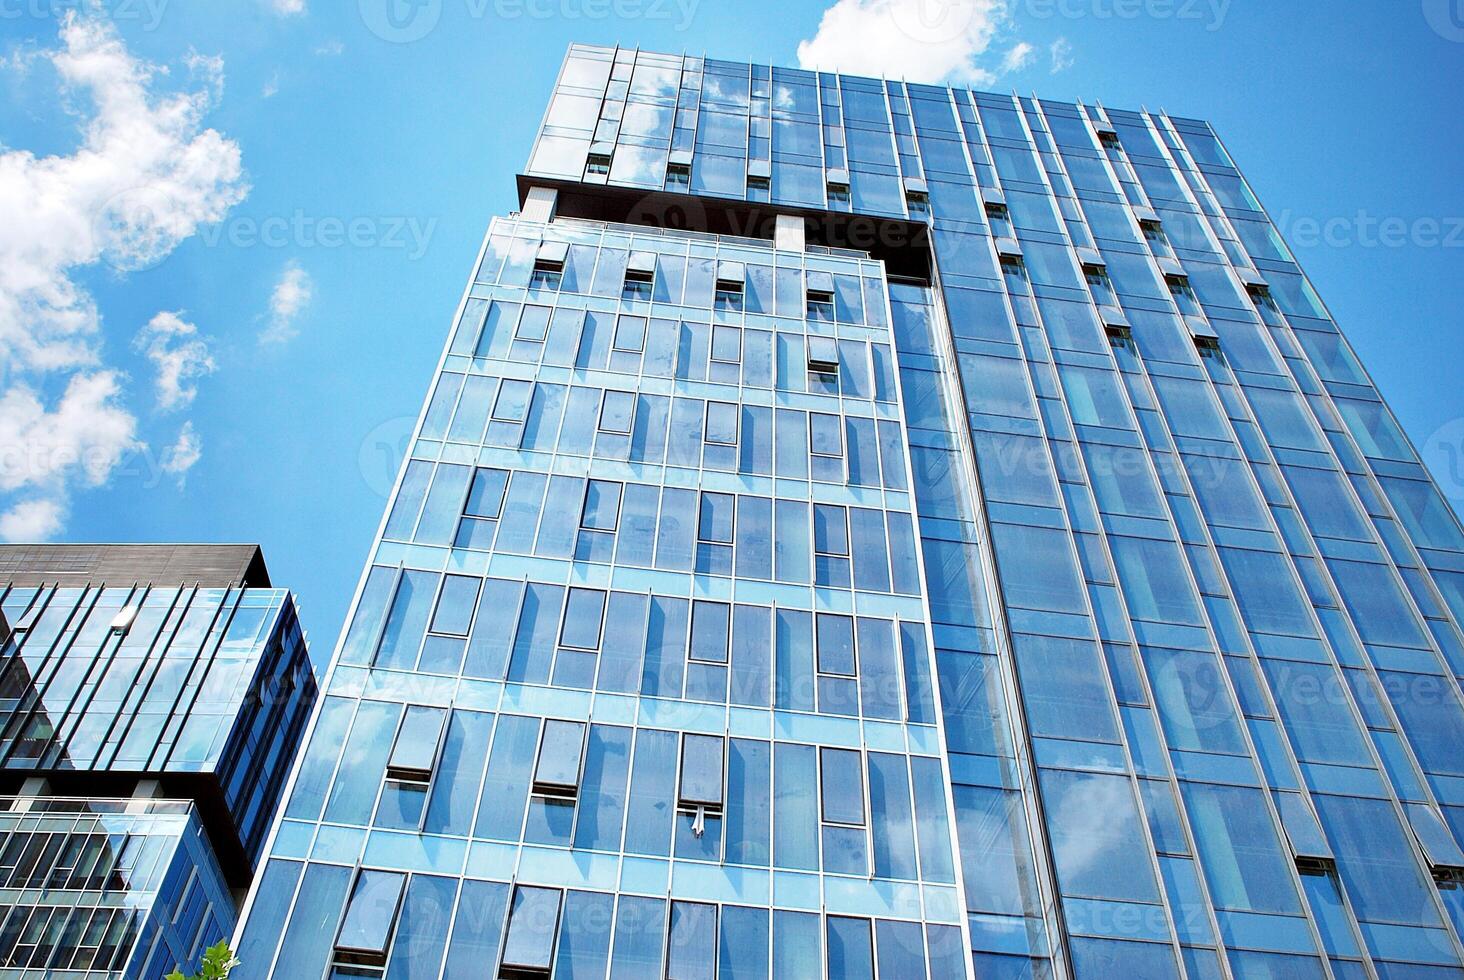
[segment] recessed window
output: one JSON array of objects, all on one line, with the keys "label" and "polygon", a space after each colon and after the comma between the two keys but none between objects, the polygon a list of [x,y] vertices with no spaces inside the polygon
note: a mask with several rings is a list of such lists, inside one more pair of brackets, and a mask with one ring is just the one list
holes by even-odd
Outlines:
[{"label": "recessed window", "polygon": [[391,751],[386,769],[386,777],[405,782],[430,783],[448,711],[441,708],[415,705],[407,708]]},{"label": "recessed window", "polygon": [[475,576],[456,575],[448,574],[444,578],[430,626],[430,632],[446,635],[466,636],[469,632],[482,580]]},{"label": "recessed window", "polygon": [[691,174],[691,165],[687,163],[676,162],[668,164],[665,185],[667,189],[678,189],[682,190],[689,189]]},{"label": "recessed window", "polygon": [[609,562],[614,551],[615,539],[623,490],[622,484],[614,481],[592,480],[588,483],[580,519],[575,558],[582,561]]},{"label": "recessed window", "polygon": [[723,544],[732,544],[733,533],[735,498],[733,494],[705,491],[701,493],[698,532],[698,538],[702,541]]},{"label": "recessed window", "polygon": [[533,387],[531,382],[516,380],[504,380],[499,390],[492,413],[492,421],[498,422],[521,423],[525,420]]},{"label": "recessed window", "polygon": [[735,504],[735,495],[725,493],[703,492],[700,497],[696,559],[696,571],[701,574],[730,575],[732,571],[733,551],[732,547]]},{"label": "recessed window", "polygon": [[1111,149],[1120,149],[1121,145],[1117,133],[1113,131],[1100,129],[1098,135],[1100,143],[1103,147]]},{"label": "recessed window", "polygon": [[1315,877],[1331,877],[1335,867],[1335,861],[1331,859],[1312,857],[1297,856],[1295,860],[1297,870],[1302,876]]},{"label": "recessed window", "polygon": [[741,362],[742,332],[738,327],[722,324],[714,324],[712,329],[711,350],[710,354],[712,362],[731,364],[737,364]]},{"label": "recessed window", "polygon": [[811,288],[807,291],[806,312],[808,320],[822,322],[832,322],[834,318],[834,298],[832,290],[816,290]]},{"label": "recessed window", "polygon": [[821,815],[824,822],[852,826],[865,826],[865,817],[863,767],[860,753],[852,750],[829,748],[820,748],[821,781]]},{"label": "recessed window", "polygon": [[862,756],[858,751],[820,747],[820,811],[825,871],[848,874],[866,874],[868,869],[865,795]]},{"label": "recessed window", "polygon": [[923,217],[930,215],[930,205],[928,193],[920,191],[906,191],[907,211],[911,217]]},{"label": "recessed window", "polygon": [[1195,346],[1201,357],[1220,361],[1224,360],[1219,339],[1215,337],[1196,336],[1194,340]]},{"label": "recessed window", "polygon": [[837,375],[839,364],[838,345],[834,338],[814,335],[807,335],[807,355],[808,369],[814,373]]},{"label": "recessed window", "polygon": [[839,416],[822,413],[809,413],[810,435],[810,447],[812,455],[818,456],[843,458],[843,426]]},{"label": "recessed window", "polygon": [[829,613],[819,613],[816,618],[817,668],[819,673],[840,676],[852,677],[856,675],[856,665],[853,623],[851,616]]},{"label": "recessed window", "polygon": [[649,302],[652,298],[655,274],[655,253],[641,251],[632,253],[629,258],[625,274],[622,295],[623,299]]},{"label": "recessed window", "polygon": [[634,393],[610,390],[605,392],[598,425],[599,431],[612,434],[630,434],[634,412],[635,398]]},{"label": "recessed window", "polygon": [[1198,315],[1200,311],[1197,299],[1188,278],[1180,275],[1167,275],[1165,279],[1169,292],[1179,308],[1180,312],[1185,315]]},{"label": "recessed window", "polygon": [[509,475],[507,471],[489,468],[478,468],[475,472],[454,543],[454,547],[482,549],[490,547],[496,532]]},{"label": "recessed window", "polygon": [[1012,232],[1009,212],[1005,203],[987,202],[985,206],[985,213],[992,226],[992,235],[997,236],[1010,236]]},{"label": "recessed window", "polygon": [[542,259],[537,259],[534,265],[529,285],[531,289],[540,289],[557,290],[561,288],[564,268],[563,262],[553,262]]},{"label": "recessed window", "polygon": [[847,519],[847,508],[835,505],[814,504],[814,529],[815,577],[817,585],[842,588],[849,587],[851,573]]},{"label": "recessed window", "polygon": [[568,251],[567,242],[542,242],[537,252],[530,283],[530,288],[539,288],[557,290],[561,287],[563,274]]},{"label": "recessed window", "polygon": [[714,298],[714,308],[723,311],[741,311],[743,307],[743,287],[741,283],[730,283],[718,280]]},{"label": "recessed window", "polygon": [[408,876],[395,872],[362,869],[357,876],[334,947],[336,963],[384,968]]},{"label": "recessed window", "polygon": [[768,176],[764,175],[752,175],[750,174],[747,179],[747,190],[753,194],[765,194],[769,192],[770,188],[770,180]]},{"label": "recessed window", "polygon": [[739,311],[743,310],[746,276],[745,265],[740,262],[723,260],[718,262],[715,284],[714,308],[723,311]]},{"label": "recessed window", "polygon": [[1085,268],[1084,273],[1085,279],[1089,286],[1096,303],[1101,306],[1116,306],[1116,298],[1106,268],[1102,267]]},{"label": "recessed window", "polygon": [[693,811],[702,810],[711,814],[721,813],[723,802],[724,741],[720,736],[683,734],[682,739],[682,753],[678,805],[682,810]]},{"label": "recessed window", "polygon": [[585,729],[584,723],[552,719],[545,721],[535,765],[533,788],[534,794],[572,800],[577,797],[580,779]]},{"label": "recessed window", "polygon": [[646,335],[647,323],[646,317],[623,315],[618,318],[614,335],[613,349],[620,352],[637,353],[643,353]]},{"label": "recessed window", "polygon": [[586,175],[609,175],[612,159],[610,154],[600,153],[590,153],[587,158]]},{"label": "recessed window", "polygon": [[558,889],[524,886],[515,887],[510,911],[498,980],[543,980],[550,976],[558,929],[562,893]]},{"label": "recessed window", "polygon": [[606,595],[602,590],[575,587],[570,589],[566,598],[564,618],[560,635],[560,645],[567,648],[583,650],[597,650],[600,646]]},{"label": "recessed window", "polygon": [[850,184],[830,181],[827,185],[827,197],[829,206],[848,206],[850,202]]},{"label": "recessed window", "polygon": [[1123,350],[1136,354],[1136,348],[1130,328],[1114,325],[1107,325],[1105,329],[1106,336],[1111,347],[1117,350]]},{"label": "recessed window", "polygon": [[622,492],[622,484],[614,481],[590,480],[587,487],[580,525],[584,529],[598,531],[615,531],[618,525],[618,515]]},{"label": "recessed window", "polygon": [[1008,254],[1001,255],[1000,263],[1002,274],[1008,279],[1025,281],[1026,277],[1024,262],[1020,256]]},{"label": "recessed window", "polygon": [[737,405],[731,403],[715,402],[708,402],[706,408],[705,441],[710,444],[717,445],[736,446],[738,439],[738,428],[739,410]]},{"label": "recessed window", "polygon": [[727,663],[730,626],[730,607],[728,603],[697,600],[693,604],[691,637],[689,657],[693,662],[723,664]]},{"label": "recessed window", "polygon": [[514,336],[515,340],[537,343],[542,343],[546,337],[552,313],[551,307],[532,305],[525,305],[515,328]]},{"label": "recessed window", "polygon": [[508,471],[489,468],[478,468],[475,473],[465,509],[466,514],[477,517],[497,519],[500,515],[502,502],[509,475]]},{"label": "recessed window", "polygon": [[834,284],[832,275],[826,272],[810,271],[805,274],[806,315],[809,320],[825,322],[832,322],[834,318]]}]

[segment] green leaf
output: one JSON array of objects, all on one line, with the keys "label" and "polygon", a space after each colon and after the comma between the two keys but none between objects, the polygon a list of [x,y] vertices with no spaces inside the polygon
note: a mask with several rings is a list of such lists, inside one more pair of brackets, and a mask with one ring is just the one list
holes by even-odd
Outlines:
[{"label": "green leaf", "polygon": [[227,940],[222,940],[205,951],[201,962],[200,973],[185,977],[179,969],[168,975],[164,980],[226,980],[233,969],[239,964],[228,944]]}]

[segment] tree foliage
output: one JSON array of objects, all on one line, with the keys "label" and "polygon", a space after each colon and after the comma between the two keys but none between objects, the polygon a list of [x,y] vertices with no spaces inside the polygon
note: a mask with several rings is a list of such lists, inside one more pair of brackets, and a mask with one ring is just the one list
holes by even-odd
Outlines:
[{"label": "tree foliage", "polygon": [[198,973],[185,976],[180,970],[175,970],[167,976],[165,980],[226,980],[233,968],[239,964],[226,940],[222,940],[205,952]]}]

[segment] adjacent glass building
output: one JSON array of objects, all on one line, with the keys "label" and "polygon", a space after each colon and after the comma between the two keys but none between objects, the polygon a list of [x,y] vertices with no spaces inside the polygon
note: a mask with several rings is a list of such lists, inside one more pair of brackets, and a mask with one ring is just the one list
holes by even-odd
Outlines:
[{"label": "adjacent glass building", "polygon": [[193,966],[204,948],[230,936],[317,693],[314,678],[290,593],[271,587],[259,548],[249,546],[91,545],[0,546],[0,957],[2,978],[157,980],[178,965]]},{"label": "adjacent glass building", "polygon": [[1071,977],[1439,980],[1464,976],[1464,709],[1464,537],[1454,516],[1210,126],[1193,119],[643,52],[572,47],[519,186],[522,211],[494,220],[455,319],[239,934],[240,978],[743,980]]}]

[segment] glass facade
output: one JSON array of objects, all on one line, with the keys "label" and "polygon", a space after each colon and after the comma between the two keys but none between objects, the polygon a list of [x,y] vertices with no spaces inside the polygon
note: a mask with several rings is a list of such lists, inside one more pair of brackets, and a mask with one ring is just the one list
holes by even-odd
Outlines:
[{"label": "glass facade", "polygon": [[233,900],[192,803],[180,801],[130,800],[87,800],[21,797],[0,799],[0,956],[0,975],[9,978],[84,978],[121,977],[158,980],[178,965],[197,960],[200,950],[228,935],[236,920]]},{"label": "glass facade", "polygon": [[155,980],[233,932],[237,899],[249,885],[315,698],[316,686],[291,595],[258,583],[263,568],[228,586],[213,586],[214,574],[188,585],[132,584],[151,569],[94,546],[110,580],[79,585],[67,545],[0,548],[7,574],[24,572],[0,587],[0,815],[0,977]]},{"label": "glass facade", "polygon": [[1214,133],[1195,119],[578,45],[570,51],[520,185],[523,211],[494,221],[454,323],[239,934],[240,977],[869,978],[947,977],[1439,978],[1464,976],[1464,700],[1464,538],[1458,522]]}]

